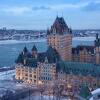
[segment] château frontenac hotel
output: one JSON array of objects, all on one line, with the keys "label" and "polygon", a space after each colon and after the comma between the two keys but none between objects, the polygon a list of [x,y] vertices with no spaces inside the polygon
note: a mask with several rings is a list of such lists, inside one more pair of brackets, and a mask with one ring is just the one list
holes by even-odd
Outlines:
[{"label": "ch\u00e2teau frontenac hotel", "polygon": [[78,86],[82,84],[86,84],[91,88],[95,88],[99,86],[100,86],[100,39],[97,33],[96,38],[94,42],[94,46],[78,45],[77,47],[73,48],[72,45],[72,29],[68,27],[63,17],[59,17],[57,16],[53,24],[50,29],[47,30],[47,38],[48,46],[47,51],[43,52],[38,52],[38,51],[35,45],[32,48],[31,52],[28,51],[27,47],[24,47],[23,51],[21,52],[16,60],[16,77],[15,75],[16,80],[24,82],[31,84],[39,85],[40,84],[50,84],[55,82],[56,81],[60,84],[65,84],[76,85]]}]

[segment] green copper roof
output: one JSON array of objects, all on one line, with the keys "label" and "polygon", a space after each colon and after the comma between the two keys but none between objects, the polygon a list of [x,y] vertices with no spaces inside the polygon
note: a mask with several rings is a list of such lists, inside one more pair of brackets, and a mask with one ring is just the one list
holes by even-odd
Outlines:
[{"label": "green copper roof", "polygon": [[85,76],[88,75],[96,76],[100,76],[100,66],[97,66],[93,64],[88,63],[76,62],[69,62],[65,61],[61,61],[57,63],[57,72],[61,71],[61,70],[66,73],[80,74],[85,75]]},{"label": "green copper roof", "polygon": [[26,61],[26,66],[31,67],[37,67],[37,59],[31,58],[27,58]]}]

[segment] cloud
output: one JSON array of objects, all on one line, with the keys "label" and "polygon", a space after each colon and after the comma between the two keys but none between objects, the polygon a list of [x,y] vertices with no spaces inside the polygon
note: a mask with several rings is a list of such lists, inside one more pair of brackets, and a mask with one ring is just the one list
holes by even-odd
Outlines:
[{"label": "cloud", "polygon": [[94,11],[100,11],[100,1],[91,1],[93,2],[89,2],[86,6],[82,7],[82,10],[87,11],[93,12]]},{"label": "cloud", "polygon": [[33,7],[32,10],[50,10],[52,8],[45,6],[35,6],[37,7]]},{"label": "cloud", "polygon": [[73,3],[58,4],[50,5],[43,5],[37,6],[39,5],[33,6],[28,6],[30,5],[24,6],[13,6],[15,7],[12,6],[0,7],[0,12],[3,13],[15,15],[21,15],[29,13],[31,14],[32,12],[39,11],[46,11],[50,10],[54,11],[58,11],[62,10],[60,11],[67,10],[73,10],[88,11],[92,11],[90,12],[95,11],[100,11],[100,1],[98,0],[94,1],[86,1],[73,4]]},{"label": "cloud", "polygon": [[28,13],[32,13],[34,11],[39,11],[50,10],[51,8],[50,7],[42,6],[37,6],[31,7],[33,6],[28,7],[24,6],[26,7],[22,7],[16,6],[18,7],[0,7],[0,12],[8,14],[18,15],[22,15],[26,13],[27,14]]},{"label": "cloud", "polygon": [[72,9],[77,9],[81,7],[83,7],[87,5],[87,1],[86,3],[82,3],[72,4],[68,3],[70,4],[63,4],[52,6],[51,7],[52,9],[57,10]]},{"label": "cloud", "polygon": [[59,10],[57,11],[62,10],[68,10],[66,9],[70,10],[74,10],[87,11],[92,11],[90,12],[96,11],[100,11],[100,1],[98,0],[94,0],[96,1],[87,1],[76,3],[77,4],[69,3],[63,4],[51,6],[51,9],[54,10]]},{"label": "cloud", "polygon": [[31,12],[33,10],[31,8],[27,7],[4,7],[0,9],[0,11],[8,14],[10,13],[11,14],[17,15],[21,15],[27,12]]}]

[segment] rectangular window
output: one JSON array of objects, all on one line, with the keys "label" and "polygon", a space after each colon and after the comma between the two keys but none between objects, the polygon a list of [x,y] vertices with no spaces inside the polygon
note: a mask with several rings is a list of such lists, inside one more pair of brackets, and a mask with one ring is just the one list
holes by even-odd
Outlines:
[{"label": "rectangular window", "polygon": [[25,74],[25,76],[28,76],[28,74]]},{"label": "rectangular window", "polygon": [[36,75],[34,75],[34,78],[36,78]]},{"label": "rectangular window", "polygon": [[30,77],[32,77],[32,74],[30,74]]},{"label": "rectangular window", "polygon": [[34,83],[36,83],[36,80],[34,80]]}]

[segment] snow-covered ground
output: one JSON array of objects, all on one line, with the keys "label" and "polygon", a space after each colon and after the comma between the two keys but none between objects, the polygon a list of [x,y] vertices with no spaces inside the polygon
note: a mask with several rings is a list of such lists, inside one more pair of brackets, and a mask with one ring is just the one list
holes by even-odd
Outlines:
[{"label": "snow-covered ground", "polygon": [[[100,95],[100,88],[97,89],[91,92],[92,96],[90,99],[90,100],[94,100],[93,97]],[[100,98],[98,99],[95,100],[100,100]]]},{"label": "snow-covered ground", "polygon": [[8,71],[0,72],[0,81],[3,80],[12,80],[14,75],[15,75],[15,70],[10,70]]},{"label": "snow-covered ground", "polygon": [[13,79],[14,74],[15,76],[15,70],[8,70],[10,71],[0,72],[0,95],[2,95],[6,90],[10,90],[14,92],[17,90],[23,89],[28,87],[27,86],[26,84],[16,83]]},{"label": "snow-covered ground", "polygon": [[[10,71],[0,72],[0,96],[2,97],[3,94],[5,94],[6,90],[9,90],[13,92],[14,93],[19,90],[21,90],[31,88],[28,84],[24,83],[16,83],[13,79],[14,74],[15,76],[15,70],[8,70]],[[41,98],[40,94],[38,93],[37,92],[34,96],[33,94],[30,96],[30,100],[41,100],[40,98]],[[53,99],[53,96],[48,96],[44,95],[43,97],[42,95],[42,100],[56,100],[57,99]],[[29,98],[29,97],[24,98],[26,99],[20,99],[23,100],[28,100]],[[68,99],[64,99],[62,98],[59,100],[66,100]],[[35,86],[31,87],[35,89],[36,87]]]}]

